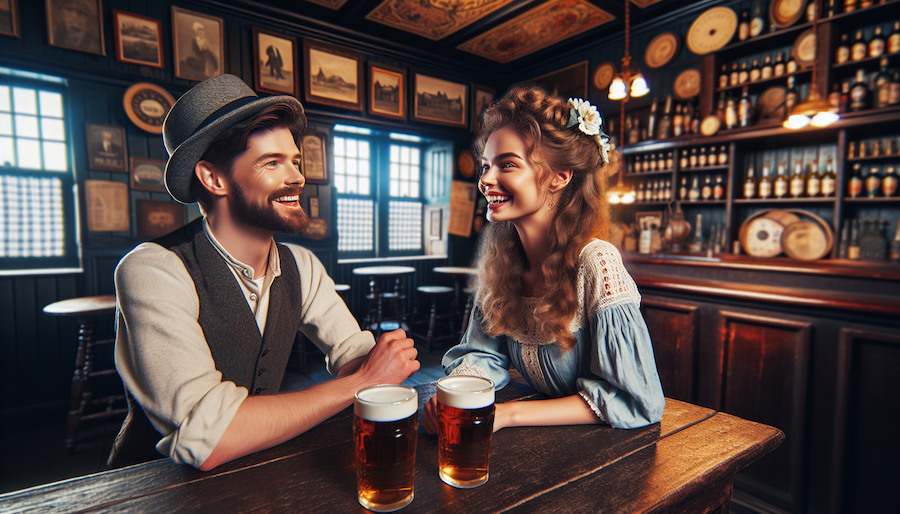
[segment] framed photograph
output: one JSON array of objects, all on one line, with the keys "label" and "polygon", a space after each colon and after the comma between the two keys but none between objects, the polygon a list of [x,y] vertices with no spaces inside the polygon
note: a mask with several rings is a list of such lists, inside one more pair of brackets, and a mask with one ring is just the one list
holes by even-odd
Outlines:
[{"label": "framed photograph", "polygon": [[172,6],[172,28],[174,48],[175,77],[195,81],[201,81],[224,72],[224,19],[183,9]]},{"label": "framed photograph", "polygon": [[359,54],[336,46],[304,39],[304,101],[359,111],[363,111],[362,88],[363,66],[363,57]]},{"label": "framed photograph", "polygon": [[636,224],[639,230],[646,228],[651,228],[655,227],[657,229],[661,228],[663,224],[663,218],[664,214],[663,211],[654,211],[650,212],[637,212],[635,215]]},{"label": "framed photograph", "polygon": [[573,98],[587,99],[588,69],[588,61],[583,61],[578,63],[545,75],[535,78],[530,81],[544,86],[549,92],[557,94],[564,99]]},{"label": "framed photograph", "polygon": [[130,230],[130,218],[128,185],[121,182],[86,179],[85,184],[85,202],[86,206],[88,231],[93,232],[126,232]]},{"label": "framed photograph", "polygon": [[137,200],[136,204],[138,236],[144,238],[157,238],[179,228],[185,224],[185,205],[172,201]]},{"label": "framed photograph", "polygon": [[302,172],[307,183],[312,184],[325,184],[329,181],[327,169],[327,155],[326,151],[328,134],[324,128],[311,126],[307,130],[301,137],[300,143],[302,158]]},{"label": "framed photograph", "polygon": [[122,172],[128,173],[124,127],[86,122],[85,129],[88,152],[88,159],[89,169],[101,171]]},{"label": "framed photograph", "polygon": [[320,218],[319,200],[318,196],[309,196],[309,211],[308,213],[310,218]]},{"label": "framed photograph", "polygon": [[432,239],[441,239],[442,233],[441,217],[442,211],[439,209],[435,209],[430,212],[430,228],[429,237]]},{"label": "framed photograph", "polygon": [[114,37],[116,49],[116,57],[118,61],[165,69],[162,41],[162,30],[160,20],[113,9]]},{"label": "framed photograph", "polygon": [[20,37],[17,6],[18,0],[0,0],[0,35],[3,35],[15,37]]},{"label": "framed photograph", "polygon": [[368,112],[373,115],[402,120],[406,119],[406,98],[407,74],[405,70],[377,63],[368,62],[369,80]]},{"label": "framed photograph", "polygon": [[131,189],[138,190],[167,193],[164,180],[166,161],[139,157],[130,157],[130,169]]},{"label": "framed photograph", "polygon": [[256,60],[255,67],[255,89],[261,92],[297,96],[298,82],[296,78],[296,38],[258,28],[253,26],[254,53]]},{"label": "framed photograph", "polygon": [[473,116],[473,130],[476,135],[480,132],[481,120],[481,116],[484,111],[494,100],[496,96],[496,89],[478,85],[476,84],[474,88],[475,94]]},{"label": "framed photograph", "polygon": [[47,17],[49,45],[102,55],[106,55],[104,41],[102,15],[102,0],[45,0]]},{"label": "framed photograph", "polygon": [[467,127],[467,104],[469,96],[469,85],[447,80],[415,71],[413,78],[413,86],[414,94],[412,111],[412,120],[461,127]]}]

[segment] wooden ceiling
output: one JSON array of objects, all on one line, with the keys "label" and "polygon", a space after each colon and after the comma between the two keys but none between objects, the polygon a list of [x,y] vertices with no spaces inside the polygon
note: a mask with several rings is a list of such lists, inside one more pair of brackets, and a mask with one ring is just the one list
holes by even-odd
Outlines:
[{"label": "wooden ceiling", "polygon": [[[439,63],[500,73],[513,67],[531,66],[624,31],[624,1],[610,0],[231,0],[232,4],[254,4],[277,16],[285,16],[314,26],[332,35],[361,41],[372,45],[374,52],[381,48],[432,59]],[[662,17],[692,3],[688,0],[631,0],[631,29]]]}]

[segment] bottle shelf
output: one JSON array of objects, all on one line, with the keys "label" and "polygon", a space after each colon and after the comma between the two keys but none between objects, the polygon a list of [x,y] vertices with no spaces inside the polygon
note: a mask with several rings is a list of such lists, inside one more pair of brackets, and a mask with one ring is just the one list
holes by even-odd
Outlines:
[{"label": "bottle shelf", "polygon": [[729,165],[717,165],[715,166],[700,166],[683,168],[679,169],[679,172],[684,173],[700,173],[714,171],[725,171],[729,170]]},{"label": "bottle shelf", "polygon": [[861,60],[854,61],[850,60],[844,63],[838,64],[832,64],[832,69],[839,73],[844,77],[846,72],[847,77],[861,67],[867,70],[871,70],[878,69],[880,61],[883,57],[887,57],[890,63],[900,58],[900,53],[889,53],[885,52],[882,56],[876,57],[868,57]]},{"label": "bottle shelf", "polygon": [[716,200],[712,199],[708,200],[704,200],[700,199],[701,200],[680,200],[681,205],[722,205],[728,201],[723,199],[721,200]]},{"label": "bottle shelf", "polygon": [[662,200],[664,201],[635,201],[629,204],[622,204],[624,203],[615,204],[613,205],[620,206],[665,206],[669,205],[672,201]]},{"label": "bottle shelf", "polygon": [[626,172],[624,177],[634,177],[652,175],[660,175],[671,174],[675,169],[669,169],[667,170],[661,170],[641,172]]},{"label": "bottle shelf", "polygon": [[884,23],[888,20],[892,21],[896,19],[897,0],[891,0],[881,4],[876,4],[866,8],[859,8],[847,13],[837,13],[833,16],[820,19],[820,23],[824,21],[834,22],[840,26],[843,30],[849,30],[852,28],[860,28],[869,25]]},{"label": "bottle shelf", "polygon": [[900,203],[900,197],[895,196],[893,197],[870,197],[866,196],[864,197],[846,197],[842,200],[846,203]]},{"label": "bottle shelf", "polygon": [[867,157],[858,158],[860,157],[853,158],[849,158],[845,161],[850,164],[855,163],[880,162],[895,160],[900,160],[900,154],[892,154],[888,155],[884,155]]},{"label": "bottle shelf", "polygon": [[[759,35],[759,36],[742,41],[735,42],[725,46],[718,53],[727,61],[726,57],[732,57],[738,55],[748,55],[762,51],[778,47],[791,45],[799,34],[813,25],[811,22],[804,22],[790,27]],[[772,27],[768,24],[767,28]]]},{"label": "bottle shelf", "polygon": [[737,204],[761,204],[784,203],[823,204],[834,203],[836,197],[815,197],[811,198],[805,197],[784,197],[780,198],[769,198],[763,199],[759,198],[747,199],[734,199],[733,202]]},{"label": "bottle shelf", "polygon": [[785,73],[785,74],[767,79],[750,82],[749,81],[741,84],[716,89],[716,93],[737,90],[741,90],[744,86],[748,86],[748,92],[754,92],[760,90],[764,87],[778,82],[782,82],[786,81],[788,77],[795,76],[811,75],[811,68],[802,69],[792,73]]}]

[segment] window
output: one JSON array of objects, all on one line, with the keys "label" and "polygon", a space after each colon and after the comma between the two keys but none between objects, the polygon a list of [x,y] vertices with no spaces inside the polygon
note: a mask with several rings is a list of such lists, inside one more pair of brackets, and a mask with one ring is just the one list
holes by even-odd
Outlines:
[{"label": "window", "polygon": [[70,147],[65,106],[65,84],[61,79],[0,68],[0,274],[16,274],[80,270],[80,256],[76,241],[74,177],[70,162]]},{"label": "window", "polygon": [[[337,195],[338,250],[342,257],[398,256],[423,253],[423,178],[434,172],[434,163],[440,161],[440,176],[449,182],[448,165],[428,153],[435,143],[416,136],[392,133],[384,133],[362,128],[337,125],[335,129],[334,145],[335,167],[334,179]],[[444,161],[449,153],[443,152]],[[449,190],[449,183],[443,187]]]}]

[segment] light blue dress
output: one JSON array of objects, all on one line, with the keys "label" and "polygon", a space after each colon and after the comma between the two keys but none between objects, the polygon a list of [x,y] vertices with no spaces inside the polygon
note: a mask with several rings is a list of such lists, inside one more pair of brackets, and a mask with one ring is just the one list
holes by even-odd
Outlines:
[{"label": "light blue dress", "polygon": [[476,307],[460,344],[452,348],[445,354],[442,363],[447,374],[477,375],[491,379],[499,390],[508,383],[510,366],[517,369],[532,387],[551,397],[564,397],[579,394],[601,420],[617,428],[635,428],[658,422],[662,415],[665,402],[646,325],[639,309],[640,297],[635,284],[622,263],[621,256],[614,246],[602,240],[594,240],[581,251],[577,283],[579,307],[569,327],[577,342],[574,348],[566,352],[541,335],[538,323],[531,314],[538,298],[524,298],[523,314],[516,331],[491,338],[481,329],[482,311]]}]

